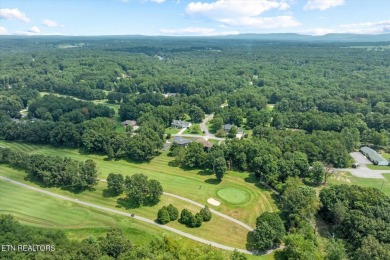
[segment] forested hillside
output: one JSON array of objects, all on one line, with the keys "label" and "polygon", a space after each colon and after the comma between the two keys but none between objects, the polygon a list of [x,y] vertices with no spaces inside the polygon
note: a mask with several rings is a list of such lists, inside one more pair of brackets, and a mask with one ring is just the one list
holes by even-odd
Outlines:
[{"label": "forested hillside", "polygon": [[[232,177],[270,189],[276,194],[273,200],[278,210],[251,217],[256,226],[247,236],[247,249],[260,253],[270,249],[284,249],[274,255],[279,259],[342,259],[346,256],[356,259],[383,259],[389,256],[389,220],[386,215],[389,198],[378,190],[351,186],[338,186],[324,187],[336,168],[349,168],[354,162],[349,154],[366,145],[388,154],[390,133],[390,42],[359,43],[354,37],[353,42],[343,42],[336,37],[330,42],[274,39],[262,40],[247,35],[239,37],[184,38],[156,37],[0,37],[0,138],[5,144],[51,145],[50,149],[67,150],[74,154],[75,148],[81,156],[104,156],[104,160],[114,163],[122,159],[133,165],[142,165],[142,172],[148,175],[148,165],[160,157],[169,158],[169,162],[159,167],[177,167],[185,177],[173,176],[166,184],[183,181],[195,169],[198,176],[215,175],[215,179],[204,180],[206,186],[223,185],[225,176],[233,172]],[[63,186],[85,190],[94,187],[100,174],[93,160],[78,161],[68,158],[19,152],[0,147],[0,162],[25,171],[48,186]],[[174,141],[174,136],[181,130],[170,126],[173,120],[184,120],[194,124],[187,130],[193,138],[212,137],[212,143],[189,140],[187,144]],[[76,254],[84,254],[93,242],[100,244],[98,256],[109,255],[106,236],[98,241],[83,241],[78,244]],[[132,247],[124,241],[124,255],[131,257],[135,254],[150,253],[145,247]],[[253,210],[233,203],[227,206],[229,216]],[[149,246],[162,256],[167,241],[158,241]],[[318,221],[323,229],[335,237],[323,241],[318,232]],[[174,252],[166,253],[168,258],[173,254],[188,257],[178,246]],[[122,176],[112,166],[111,176],[121,176],[122,183],[127,173]],[[186,190],[180,195],[193,196],[196,192]],[[2,221],[6,221],[19,228],[9,217],[2,217]],[[157,179],[170,173],[154,169],[159,174]],[[371,229],[364,228],[364,221],[372,223]],[[200,254],[209,255],[215,252],[204,250]],[[111,235],[121,237],[119,233],[112,231]],[[202,192],[202,184],[194,188]]]}]

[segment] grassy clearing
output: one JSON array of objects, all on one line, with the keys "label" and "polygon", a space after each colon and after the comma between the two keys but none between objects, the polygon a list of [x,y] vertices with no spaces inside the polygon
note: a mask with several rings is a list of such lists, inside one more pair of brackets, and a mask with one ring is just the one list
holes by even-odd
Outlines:
[{"label": "grassy clearing", "polygon": [[177,134],[180,130],[180,129],[169,127],[167,129],[166,127],[165,134],[172,134],[170,135],[174,134]]},{"label": "grassy clearing", "polygon": [[[192,134],[203,135],[203,132],[201,131],[200,124],[192,124],[190,127],[185,130],[183,134]],[[194,131],[194,129],[196,130],[198,131]]]},{"label": "grassy clearing", "polygon": [[248,193],[244,190],[239,189],[235,188],[223,188],[219,190],[218,190],[217,194],[219,198],[228,203],[233,204],[238,204],[245,203],[249,198],[250,197]]},{"label": "grassy clearing", "polygon": [[384,174],[382,175],[386,178],[384,179],[373,179],[361,178],[353,176],[351,173],[343,172],[339,172],[334,174],[327,180],[329,180],[329,184],[340,184],[357,185],[365,187],[373,187],[378,189],[385,193],[386,195],[390,196],[390,173],[388,174]]},{"label": "grassy clearing", "polygon": [[70,157],[79,160],[93,159],[98,165],[100,178],[106,178],[110,172],[120,173],[126,176],[138,173],[146,174],[150,178],[160,181],[165,191],[186,197],[203,204],[207,204],[207,198],[218,198],[217,191],[222,188],[236,188],[247,192],[250,198],[245,203],[234,205],[223,203],[218,207],[210,205],[210,207],[244,222],[254,227],[256,218],[262,213],[268,211],[276,211],[277,209],[271,197],[271,192],[258,185],[254,176],[247,173],[236,172],[232,171],[226,174],[222,182],[218,184],[214,176],[208,172],[196,170],[185,170],[175,167],[169,166],[169,162],[174,159],[166,154],[162,154],[148,163],[136,163],[123,160],[114,161],[107,161],[105,156],[92,154],[88,155],[80,154],[77,149],[60,149],[50,146],[30,145],[22,143],[0,141],[0,145],[6,147],[10,147],[14,149],[32,154],[56,155],[66,157]]},{"label": "grassy clearing", "polygon": [[271,111],[274,109],[275,104],[267,104],[266,108]]},{"label": "grassy clearing", "polygon": [[390,166],[382,166],[370,164],[367,164],[367,166],[369,169],[376,170],[383,170],[387,172],[390,172]]}]

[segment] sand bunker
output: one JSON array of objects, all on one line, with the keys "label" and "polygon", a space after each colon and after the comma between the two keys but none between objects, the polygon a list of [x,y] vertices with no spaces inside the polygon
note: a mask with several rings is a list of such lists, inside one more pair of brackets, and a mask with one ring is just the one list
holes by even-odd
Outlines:
[{"label": "sand bunker", "polygon": [[209,198],[207,201],[208,203],[215,206],[219,206],[220,204],[221,203],[213,198]]}]

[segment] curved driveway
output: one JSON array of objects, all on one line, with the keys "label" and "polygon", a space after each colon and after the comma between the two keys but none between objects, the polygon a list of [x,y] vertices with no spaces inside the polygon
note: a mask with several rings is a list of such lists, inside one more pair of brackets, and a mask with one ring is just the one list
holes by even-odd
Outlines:
[{"label": "curved driveway", "polygon": [[161,225],[152,220],[143,217],[137,216],[132,217],[131,213],[127,213],[95,204],[82,201],[65,196],[34,187],[11,179],[1,176],[0,175],[0,180],[2,180],[13,184],[22,187],[48,195],[54,197],[65,200],[82,205],[113,213],[124,216],[137,219],[137,220],[142,221],[147,223],[170,231],[193,240],[208,245],[225,250],[232,251],[236,250],[242,253],[249,254],[254,254],[247,250],[242,249],[238,249],[228,246],[197,237],[190,234],[165,225]]}]

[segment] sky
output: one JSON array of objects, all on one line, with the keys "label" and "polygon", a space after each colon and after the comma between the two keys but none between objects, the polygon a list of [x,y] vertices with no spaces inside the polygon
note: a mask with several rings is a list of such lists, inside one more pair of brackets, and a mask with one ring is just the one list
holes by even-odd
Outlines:
[{"label": "sky", "polygon": [[7,35],[161,35],[184,36],[204,36],[227,35],[249,33],[294,33],[314,35],[323,35],[329,33],[348,33],[373,34],[390,33],[390,0],[197,0],[193,1],[189,0],[0,0],[0,34]]}]

